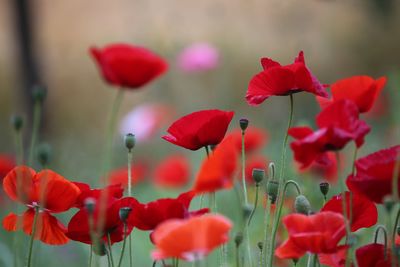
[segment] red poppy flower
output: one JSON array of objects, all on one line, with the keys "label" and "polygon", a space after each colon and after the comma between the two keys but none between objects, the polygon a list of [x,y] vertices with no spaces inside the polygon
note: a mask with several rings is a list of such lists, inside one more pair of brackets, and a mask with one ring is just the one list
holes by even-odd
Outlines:
[{"label": "red poppy flower", "polygon": [[190,174],[190,166],[187,158],[181,155],[172,155],[163,160],[157,167],[155,171],[155,176],[154,181],[156,185],[164,187],[177,188],[183,187],[188,183]]},{"label": "red poppy flower", "polygon": [[[100,199],[95,203],[95,208],[93,212],[93,232],[98,234],[103,242],[107,242],[108,238],[108,235],[110,235],[111,244],[122,241],[125,235],[124,230],[124,224],[121,220],[119,214],[120,209],[124,207],[130,207],[133,211],[138,204],[137,200],[131,197],[128,197],[120,199],[115,199],[109,198],[107,201],[104,216],[104,224],[101,230],[99,227],[99,222],[101,213],[100,208],[101,203],[97,203]],[[91,234],[89,222],[89,218],[90,214],[86,208],[81,208],[71,219],[68,225],[68,232],[65,234],[72,240],[73,240],[88,244],[92,244]],[[126,233],[128,236],[134,227],[128,223],[127,226]]]},{"label": "red poppy flower", "polygon": [[357,146],[360,147],[364,142],[365,135],[370,131],[370,127],[363,121],[358,119],[359,115],[358,110],[354,103],[349,100],[344,99],[333,103],[318,114],[316,120],[319,130],[315,131],[308,127],[296,127],[289,129],[288,134],[299,140],[297,140],[291,143],[291,147],[294,153],[294,156],[297,161],[302,164],[301,168],[306,168],[315,160],[322,162],[328,160],[325,152],[338,150],[343,148],[349,141],[354,140]]},{"label": "red poppy flower", "polygon": [[335,253],[339,248],[338,243],[345,234],[345,224],[343,216],[339,213],[326,211],[327,212],[321,212],[314,215],[307,216],[302,214],[291,214],[284,217],[283,221],[289,233],[289,238],[279,247],[275,250],[275,255],[280,258],[293,259],[297,259],[303,256],[307,252],[318,254],[321,253]]},{"label": "red poppy flower", "polygon": [[192,150],[196,150],[209,145],[216,145],[220,143],[224,137],[230,122],[231,122],[234,112],[230,111],[212,110],[202,110],[187,115],[174,122],[167,130],[169,134],[162,137],[162,138],[171,143]]},{"label": "red poppy flower", "polygon": [[123,89],[130,88],[135,89],[143,86],[162,74],[167,70],[168,66],[166,62],[162,58],[145,48],[126,44],[113,44],[101,49],[99,49],[94,47],[90,48],[90,52],[98,65],[104,79],[109,83],[113,85],[122,87]]},{"label": "red poppy flower", "polygon": [[[128,183],[128,167],[126,166],[111,171],[108,177],[110,186],[111,185],[121,184],[123,187],[127,187]],[[132,186],[133,186],[143,181],[147,173],[148,169],[147,165],[142,162],[133,162],[133,163],[131,167],[132,181]]]},{"label": "red poppy flower", "polygon": [[24,166],[18,166],[6,175],[3,181],[3,188],[7,195],[14,201],[19,202],[29,207],[22,216],[11,213],[3,219],[3,227],[8,231],[14,231],[18,230],[18,221],[22,220],[22,229],[26,234],[31,235],[35,212],[35,208],[39,210],[36,226],[35,239],[39,239],[46,244],[57,245],[61,245],[67,243],[69,239],[65,236],[66,228],[50,213],[60,213],[68,210],[74,205],[80,192],[78,187],[58,174],[50,170],[43,170],[37,173],[31,168]]},{"label": "red poppy flower", "polygon": [[91,189],[89,185],[85,183],[77,182],[73,182],[80,190],[81,191],[79,195],[76,200],[75,207],[80,208],[84,208],[86,199],[90,198],[96,201],[97,201],[101,198],[102,194],[106,194],[108,199],[107,203],[112,202],[123,197],[123,189],[120,184],[112,185],[110,185],[102,189]]},{"label": "red poppy flower", "polygon": [[[253,127],[249,127],[246,129],[245,136],[245,149],[246,153],[251,153],[258,149],[259,149],[264,145],[266,144],[268,137],[267,133],[263,130],[258,128]],[[242,148],[242,131],[240,130],[236,130],[227,135],[227,137],[232,136],[239,152]]]},{"label": "red poppy flower", "polygon": [[304,91],[324,97],[329,97],[325,89],[326,86],[322,85],[311,72],[305,64],[303,52],[301,51],[293,64],[283,66],[269,58],[262,58],[261,63],[264,70],[253,77],[249,84],[246,96],[247,102],[251,105],[257,105],[262,103],[263,101],[272,96],[283,96]]},{"label": "red poppy flower", "polygon": [[232,227],[232,223],[226,218],[220,215],[210,214],[183,220],[169,220],[160,225],[153,233],[153,240],[156,247],[156,250],[151,253],[154,260],[160,260],[173,257],[189,261],[199,260],[205,257],[213,250],[219,246],[227,242],[229,237],[229,232]]},{"label": "red poppy flower", "polygon": [[10,155],[6,154],[0,154],[0,180],[2,180],[15,166],[16,165],[14,157]]},{"label": "red poppy flower", "polygon": [[[256,156],[252,156],[247,159],[245,170],[245,175],[246,181],[250,183],[254,183],[252,176],[253,169],[261,169],[267,172],[268,160],[267,158],[261,155],[254,155]],[[241,175],[239,175],[237,176],[241,178]]]},{"label": "red poppy flower", "polygon": [[386,83],[386,77],[382,77],[376,80],[368,76],[355,76],[343,79],[338,81],[331,85],[332,98],[335,101],[342,99],[348,99],[352,101],[356,104],[358,108],[360,113],[368,112],[372,107]]},{"label": "red poppy flower", "polygon": [[232,138],[227,138],[222,141],[220,145],[218,145],[212,154],[207,158],[203,162],[199,172],[196,178],[193,190],[198,193],[202,193],[213,192],[217,190],[224,189],[228,189],[233,186],[233,182],[234,174],[237,168],[238,152],[236,148],[235,144]]},{"label": "red poppy flower", "polygon": [[[400,145],[389,148],[380,150],[357,160],[355,164],[356,170],[356,175],[350,175],[347,179],[347,185],[351,191],[362,194],[367,198],[377,203],[382,203],[385,196],[392,194],[392,182],[396,161],[399,160],[400,154]],[[400,171],[398,175],[400,178]],[[400,189],[400,183],[399,185],[399,191]]]},{"label": "red poppy flower", "polygon": [[337,182],[338,174],[338,168],[336,156],[334,152],[326,152],[323,156],[312,162],[310,166],[306,170],[300,168],[299,171],[301,172],[305,171],[309,171],[318,177],[323,179],[331,183],[335,183]]},{"label": "red poppy flower", "polygon": [[208,212],[208,209],[203,209],[191,212],[189,210],[190,202],[196,194],[192,191],[180,194],[176,199],[168,198],[160,199],[150,202],[146,204],[140,204],[136,206],[130,214],[128,220],[129,224],[136,227],[141,230],[147,231],[148,230],[154,230],[158,225],[167,220],[172,219],[181,219],[188,218],[192,216],[200,215]]},{"label": "red poppy flower", "polygon": [[[360,195],[355,193],[350,194],[347,190],[346,195],[346,203],[347,219],[350,215],[350,203],[352,203],[351,214],[352,214],[351,227],[351,231],[354,232],[361,228],[367,228],[372,226],[377,223],[378,216],[378,212],[376,207],[374,203]],[[324,206],[320,211],[330,211],[339,213],[343,214],[342,198],[342,194],[338,194],[340,195],[333,196]],[[350,202],[350,196],[352,196],[352,200]]]},{"label": "red poppy flower", "polygon": [[343,246],[334,253],[326,254],[320,254],[318,255],[319,261],[322,264],[331,267],[345,267],[346,259],[347,252],[348,248],[347,246]]},{"label": "red poppy flower", "polygon": [[[391,263],[390,250],[385,251],[385,246],[381,244],[372,243],[359,248],[356,251],[356,256],[357,262],[359,267],[388,267],[392,266]],[[398,266],[397,264],[394,266]],[[386,258],[385,256],[386,253]]]}]

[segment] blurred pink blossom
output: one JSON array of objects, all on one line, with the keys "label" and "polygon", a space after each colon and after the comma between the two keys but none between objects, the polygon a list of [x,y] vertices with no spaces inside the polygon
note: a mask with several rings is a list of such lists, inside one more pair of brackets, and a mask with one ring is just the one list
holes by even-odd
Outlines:
[{"label": "blurred pink blossom", "polygon": [[210,44],[206,43],[194,43],[183,50],[178,57],[178,65],[181,70],[188,72],[194,72],[210,70],[215,68],[218,66],[220,57],[217,48],[216,48]]},{"label": "blurred pink blossom", "polygon": [[173,112],[171,108],[166,105],[154,103],[146,103],[138,106],[125,115],[122,119],[120,123],[120,133],[124,136],[129,133],[133,133],[138,141],[146,141],[153,137],[167,120],[172,117]]}]

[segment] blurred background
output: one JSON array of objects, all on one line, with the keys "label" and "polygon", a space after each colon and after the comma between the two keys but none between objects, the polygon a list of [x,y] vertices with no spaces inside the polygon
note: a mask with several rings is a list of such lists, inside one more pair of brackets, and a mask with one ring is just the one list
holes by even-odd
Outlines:
[{"label": "blurred background", "polygon": [[[53,160],[50,167],[72,180],[80,180],[97,186],[107,120],[115,90],[103,81],[88,51],[91,46],[102,47],[110,43],[124,42],[147,47],[168,60],[170,67],[168,73],[144,88],[126,93],[120,113],[121,129],[125,116],[139,107],[161,107],[162,118],[157,117],[154,128],[139,141],[134,153],[134,161],[145,164],[148,169],[144,183],[135,188],[138,199],[144,202],[160,197],[175,196],[183,190],[168,190],[154,186],[151,179],[154,166],[168,155],[178,153],[188,158],[191,163],[190,179],[194,178],[204,153],[185,151],[161,139],[170,123],[184,115],[197,110],[214,108],[236,111],[230,129],[238,128],[239,117],[250,118],[250,124],[266,130],[270,138],[262,153],[270,160],[279,160],[281,143],[288,116],[288,98],[274,97],[258,107],[249,107],[244,98],[250,78],[261,70],[259,58],[270,57],[285,65],[292,62],[300,50],[304,51],[307,64],[320,81],[327,84],[352,75],[388,76],[388,82],[373,114],[364,119],[374,127],[359,155],[364,155],[383,147],[394,145],[399,142],[400,30],[400,2],[395,0],[355,0],[351,1],[329,0],[235,0],[191,1],[175,0],[163,1],[149,0],[123,1],[87,0],[49,1],[0,0],[0,153],[14,154],[13,136],[9,122],[11,114],[22,114],[26,120],[27,126],[25,137],[28,142],[32,108],[30,90],[35,83],[45,85],[48,90],[39,140],[51,144],[53,151]],[[56,261],[58,266],[85,266],[88,247],[71,241],[67,246],[59,247],[37,246],[39,252],[52,251],[58,255],[53,258],[36,258],[37,266],[53,266]],[[306,94],[295,94],[295,124],[314,123],[314,117],[319,108],[313,96]],[[150,266],[148,233],[134,232],[135,238],[142,240],[135,243],[139,266]],[[12,234],[0,229],[0,264],[10,267]],[[126,156],[121,134],[115,140],[113,167],[125,166]],[[185,66],[183,53],[194,46],[207,60],[193,63],[195,67]],[[238,207],[230,207],[228,199],[225,213],[237,216]],[[138,124],[144,124],[141,113],[136,113]],[[0,210],[2,216],[10,211],[9,207]],[[2,203],[9,203],[4,197]]]}]

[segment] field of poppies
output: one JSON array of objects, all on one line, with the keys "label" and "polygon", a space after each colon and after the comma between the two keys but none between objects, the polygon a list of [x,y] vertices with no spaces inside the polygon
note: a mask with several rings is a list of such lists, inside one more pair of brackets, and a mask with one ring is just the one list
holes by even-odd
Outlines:
[{"label": "field of poppies", "polygon": [[[169,267],[187,266],[202,267],[271,267],[275,266],[388,267],[400,266],[400,199],[399,74],[396,70],[377,76],[353,69],[350,74],[328,82],[320,78],[309,52],[311,47],[300,47],[290,61],[272,56],[266,53],[252,63],[255,70],[246,80],[246,87],[229,95],[203,90],[197,97],[194,89],[191,99],[209,94],[209,108],[190,108],[184,96],[171,104],[165,95],[151,95],[155,100],[137,104],[127,113],[123,107],[140,93],[158,86],[173,90],[163,79],[177,68],[186,75],[199,75],[196,86],[213,87],[229,77],[214,79],[208,76],[224,63],[218,47],[208,42],[193,43],[184,47],[173,62],[155,47],[132,42],[111,42],[87,47],[85,54],[96,74],[96,78],[111,93],[106,105],[95,96],[91,96],[87,106],[102,104],[104,126],[99,134],[92,132],[95,146],[88,150],[85,137],[60,126],[63,138],[72,135],[72,142],[58,140],[46,132],[47,116],[58,117],[56,105],[46,106],[58,94],[42,82],[30,87],[30,116],[19,112],[9,113],[2,144],[7,144],[8,150],[0,151],[1,206],[0,266],[33,267],[45,266],[132,267],[146,266]],[[93,126],[100,115],[90,113],[78,113],[73,119]],[[246,104],[251,112],[227,107],[222,102],[227,98],[234,98],[233,103]],[[181,112],[177,104],[185,105],[187,112]],[[60,113],[60,125],[68,116]]]}]

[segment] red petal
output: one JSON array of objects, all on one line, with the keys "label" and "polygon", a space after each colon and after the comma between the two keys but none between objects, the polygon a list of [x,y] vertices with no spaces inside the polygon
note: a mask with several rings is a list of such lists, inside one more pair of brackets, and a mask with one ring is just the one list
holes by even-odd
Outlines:
[{"label": "red petal", "polygon": [[179,155],[174,155],[168,157],[161,162],[156,168],[154,178],[155,176],[154,182],[159,186],[174,188],[177,188],[185,186],[188,183],[190,174],[190,165],[186,157]]},{"label": "red petal", "polygon": [[[3,188],[6,193],[12,200],[21,202],[25,204],[29,204],[33,201],[36,201],[37,196],[36,195],[36,190],[34,185],[34,181],[36,172],[32,169],[26,166],[16,166],[13,170],[9,172],[3,180]],[[18,194],[18,187],[20,187],[20,191]],[[17,185],[20,183],[20,186]]]},{"label": "red petal", "polygon": [[291,239],[289,239],[287,240],[275,250],[275,254],[278,258],[285,259],[298,259],[302,257],[307,251],[304,250],[297,246],[296,245]]},{"label": "red petal", "polygon": [[14,213],[10,213],[5,217],[3,219],[3,228],[7,231],[16,231],[17,229],[17,223],[19,216]]}]

